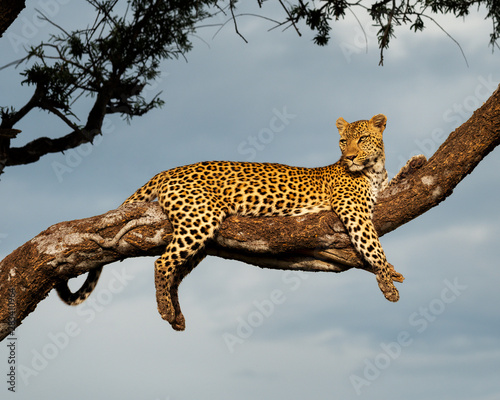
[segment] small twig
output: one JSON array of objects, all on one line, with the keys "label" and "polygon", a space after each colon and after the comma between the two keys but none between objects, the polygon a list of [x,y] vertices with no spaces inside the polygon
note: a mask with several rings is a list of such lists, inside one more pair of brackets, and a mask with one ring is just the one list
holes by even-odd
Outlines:
[{"label": "small twig", "polygon": [[436,20],[429,16],[424,14],[422,14],[422,16],[429,19],[433,22],[434,22],[436,26],[444,32],[459,48],[461,52],[467,66],[468,68],[469,66],[468,61],[462,48],[458,41],[451,36]]},{"label": "small twig", "polygon": [[29,58],[29,56],[26,56],[22,58],[11,62],[5,65],[0,67],[0,70],[2,70],[9,67],[13,65],[19,66],[21,63]]},{"label": "small twig", "polygon": [[43,20],[47,21],[50,24],[62,31],[68,37],[72,36],[63,28],[54,22],[52,21],[38,9],[35,8],[35,10],[44,18],[38,17],[42,20]]},{"label": "small twig", "polygon": [[365,31],[360,21],[356,15],[352,10],[353,9],[349,8],[347,9],[351,12],[358,23],[358,24],[361,29],[364,36],[365,40],[366,53],[368,53],[368,39]]},{"label": "small twig", "polygon": [[[118,27],[119,25],[118,23],[113,16],[108,11],[113,9],[118,1],[119,0],[115,0],[113,4],[109,8],[109,10],[104,6],[103,7],[100,3],[96,2],[98,9],[103,14],[105,19],[109,20],[113,23],[115,27]],[[128,7],[130,6],[127,6],[127,13],[128,11]]]},{"label": "small twig", "polygon": [[[194,37],[198,39],[206,45],[209,49],[211,48],[209,43],[200,36],[195,34],[193,34],[193,38]],[[219,25],[218,23],[217,25]]]},{"label": "small twig", "polygon": [[289,11],[286,7],[281,0],[279,0],[279,4],[280,3],[282,7],[285,11],[288,16],[289,20],[296,31],[299,37],[301,37],[302,36],[298,28],[293,20],[293,19]]},{"label": "small twig", "polygon": [[236,19],[234,12],[234,7],[233,2],[234,1],[230,0],[229,6],[233,21],[234,21],[234,25],[236,33],[246,42],[244,43],[248,43],[248,42],[243,35],[239,32],[237,24]]},{"label": "small twig", "polygon": [[[284,23],[280,23],[280,22],[270,18],[256,14],[250,13],[243,13],[239,14],[236,14],[235,17],[238,18],[244,16],[248,16],[260,18],[277,24],[278,25],[268,30],[270,31],[284,24],[285,22]],[[232,19],[233,18],[229,19],[225,22],[221,24],[216,24],[212,25],[215,26],[220,25],[220,27],[215,33],[212,37],[213,40],[228,22],[232,20]],[[205,25],[203,27],[207,26],[209,25]]]},{"label": "small twig", "polygon": [[[40,108],[50,112],[57,116],[71,128],[75,131],[77,132],[81,132],[81,129],[68,118],[60,111],[56,108],[52,106],[45,106],[44,104],[40,104]],[[72,112],[71,115],[75,116],[76,117]]]}]

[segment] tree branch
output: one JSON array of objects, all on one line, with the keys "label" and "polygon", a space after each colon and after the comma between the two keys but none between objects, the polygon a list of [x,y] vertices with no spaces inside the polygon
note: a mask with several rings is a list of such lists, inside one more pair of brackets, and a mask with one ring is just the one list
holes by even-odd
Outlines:
[{"label": "tree branch", "polygon": [[[56,224],[41,233],[17,249],[0,262],[0,340],[7,336],[57,284],[102,265],[132,257],[161,255],[171,236],[171,226],[157,202],[131,204],[99,216]],[[354,267],[368,269],[352,246],[342,224],[331,211],[295,217],[229,217],[223,223],[214,241],[206,246],[208,254],[242,261],[265,268],[341,272]],[[413,158],[381,194],[375,209],[373,221],[380,237],[417,217],[438,204],[451,194],[454,188],[466,175],[471,173],[478,163],[500,143],[500,86],[482,107],[465,123],[454,131],[427,162],[423,156]],[[392,279],[401,281],[402,277],[394,274]]]},{"label": "tree branch", "polygon": [[25,7],[25,0],[0,0],[0,38],[3,34],[14,21]]},{"label": "tree branch", "polygon": [[98,94],[95,102],[89,114],[85,127],[80,130],[75,130],[62,137],[54,139],[43,137],[36,139],[19,148],[9,148],[6,152],[6,166],[22,165],[34,162],[38,160],[45,154],[60,152],[77,147],[83,143],[92,142],[95,137],[101,133],[101,129],[104,118],[107,112],[106,108],[110,100],[109,92],[105,88]]}]

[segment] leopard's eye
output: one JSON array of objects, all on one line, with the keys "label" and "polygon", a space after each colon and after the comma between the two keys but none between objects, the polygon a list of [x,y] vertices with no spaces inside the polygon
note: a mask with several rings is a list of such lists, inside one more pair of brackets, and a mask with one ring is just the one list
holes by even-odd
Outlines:
[{"label": "leopard's eye", "polygon": [[339,145],[342,147],[346,146],[347,142],[347,141],[346,139],[342,139],[339,141]]},{"label": "leopard's eye", "polygon": [[369,138],[369,137],[368,135],[364,135],[360,137],[358,142],[361,142],[359,143],[363,142]]}]

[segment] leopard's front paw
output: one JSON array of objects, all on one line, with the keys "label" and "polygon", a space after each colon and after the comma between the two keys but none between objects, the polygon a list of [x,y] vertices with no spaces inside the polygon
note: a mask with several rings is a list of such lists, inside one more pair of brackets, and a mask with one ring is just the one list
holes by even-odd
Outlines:
[{"label": "leopard's front paw", "polygon": [[177,313],[174,307],[169,295],[165,295],[160,298],[157,298],[158,310],[162,318],[167,321],[171,325],[174,330],[181,331],[185,330],[185,319],[181,311]]},{"label": "leopard's front paw", "polygon": [[380,288],[384,295],[386,299],[392,302],[397,302],[399,299],[399,293],[397,289],[394,285],[392,281],[392,279],[388,280],[381,277],[380,278],[377,274],[377,280],[379,288]]},{"label": "leopard's front paw", "polygon": [[[176,309],[171,293],[166,290],[162,290],[157,288],[157,294],[156,292],[158,310],[162,318],[167,321],[171,325],[174,330],[181,331],[185,330],[185,319],[179,307]],[[175,298],[177,305],[179,301]],[[176,295],[176,292],[173,294]]]},{"label": "leopard's front paw", "polygon": [[182,313],[178,314],[177,314],[173,323],[171,323],[172,328],[175,330],[180,331],[184,331],[185,329],[185,319]]}]

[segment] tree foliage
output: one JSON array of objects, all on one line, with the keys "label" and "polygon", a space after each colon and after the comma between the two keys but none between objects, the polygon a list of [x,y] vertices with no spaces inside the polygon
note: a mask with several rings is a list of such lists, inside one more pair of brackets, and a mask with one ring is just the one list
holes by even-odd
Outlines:
[{"label": "tree foliage", "polygon": [[[142,95],[144,87],[160,75],[160,61],[181,56],[191,49],[190,35],[195,32],[195,24],[211,15],[206,11],[216,3],[212,0],[194,1],[161,1],[133,0],[128,2],[122,14],[117,16],[118,0],[87,0],[96,9],[96,17],[92,24],[83,29],[70,32],[50,21],[59,32],[50,36],[49,40],[29,49],[26,57],[20,61],[30,64],[22,73],[24,79],[21,83],[35,87],[34,94],[25,106],[18,110],[5,106],[1,108],[0,140],[5,143],[0,148],[0,173],[5,166],[24,164],[36,161],[44,154],[62,151],[93,140],[100,131],[105,114],[119,113],[127,119],[143,115],[152,109],[163,104],[157,95],[147,101]],[[40,109],[59,117],[72,131],[60,139],[40,138],[20,148],[11,148],[4,142],[12,138],[2,137],[1,129],[10,131],[30,111],[36,108]],[[92,96],[95,100],[84,124],[73,112],[74,103],[83,96]]]},{"label": "tree foliage", "polygon": [[441,28],[434,16],[440,14],[452,14],[458,18],[466,17],[472,9],[484,6],[488,12],[486,18],[492,20],[492,31],[489,42],[492,47],[497,46],[500,33],[500,2],[493,0],[473,0],[469,1],[451,0],[401,0],[359,1],[349,2],[345,0],[329,0],[318,2],[304,2],[300,0],[295,4],[286,6],[282,3],[288,14],[287,22],[295,25],[304,20],[306,25],[316,32],[314,42],[319,45],[325,45],[329,42],[332,25],[330,21],[342,19],[346,16],[346,11],[354,12],[355,9],[361,9],[367,12],[378,29],[377,37],[381,54],[380,63],[383,64],[383,50],[388,49],[391,39],[395,37],[395,26],[406,25],[415,32],[423,31],[426,26],[424,21],[428,21],[436,24]]}]

